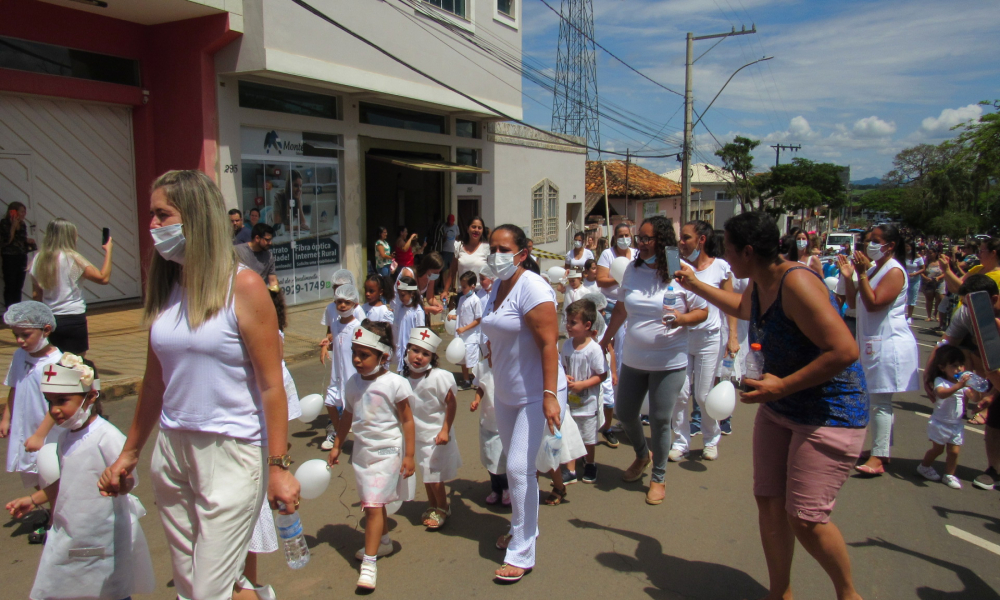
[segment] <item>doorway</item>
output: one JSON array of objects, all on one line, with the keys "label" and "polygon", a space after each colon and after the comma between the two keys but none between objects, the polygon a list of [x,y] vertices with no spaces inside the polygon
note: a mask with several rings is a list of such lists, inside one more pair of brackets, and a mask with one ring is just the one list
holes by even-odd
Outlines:
[{"label": "doorway", "polygon": [[480,217],[481,196],[467,196],[458,198],[458,207],[457,222],[461,236],[464,234],[473,218]]}]

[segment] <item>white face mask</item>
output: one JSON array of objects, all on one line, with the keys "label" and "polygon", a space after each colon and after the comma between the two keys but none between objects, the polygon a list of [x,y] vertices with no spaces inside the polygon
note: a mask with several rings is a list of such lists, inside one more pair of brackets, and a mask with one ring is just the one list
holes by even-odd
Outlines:
[{"label": "white face mask", "polygon": [[619,237],[616,243],[618,248],[623,249],[628,249],[631,245],[632,241],[630,237]]},{"label": "white face mask", "polygon": [[487,258],[487,263],[500,280],[507,280],[511,278],[517,270],[517,265],[514,264],[514,259],[520,252],[514,253],[491,253]]},{"label": "white face mask", "polygon": [[34,347],[24,349],[30,354],[38,352],[44,348],[48,343],[48,337],[42,336]]},{"label": "white face mask", "polygon": [[799,250],[803,250],[807,248],[808,244],[808,240],[796,240],[796,245]]},{"label": "white face mask", "polygon": [[186,241],[183,232],[181,223],[171,225],[149,230],[154,241],[154,247],[163,259],[184,265],[184,254]]},{"label": "white face mask", "polygon": [[93,401],[86,408],[82,407],[71,417],[62,423],[56,424],[62,428],[71,431],[78,429],[84,425],[91,415],[93,406]]},{"label": "white face mask", "polygon": [[577,240],[575,241],[574,242],[574,248],[578,249],[582,247],[584,242]]},{"label": "white face mask", "polygon": [[367,373],[359,373],[363,376],[366,377],[370,377],[375,375],[381,370],[382,366],[381,361],[373,370]]},{"label": "white face mask", "polygon": [[342,311],[338,309],[337,308],[337,313],[341,318],[353,315],[354,311],[354,308],[353,308]]},{"label": "white face mask", "polygon": [[410,372],[417,374],[423,373],[432,367],[430,362],[419,368],[414,365],[409,356],[408,353],[405,359],[409,368]]},{"label": "white face mask", "polygon": [[432,273],[428,275],[428,279],[431,281],[434,281],[438,279],[439,277],[439,273]]},{"label": "white face mask", "polygon": [[869,243],[866,250],[868,255],[871,260],[876,261],[883,257],[883,249],[886,244],[878,245],[880,244]]}]

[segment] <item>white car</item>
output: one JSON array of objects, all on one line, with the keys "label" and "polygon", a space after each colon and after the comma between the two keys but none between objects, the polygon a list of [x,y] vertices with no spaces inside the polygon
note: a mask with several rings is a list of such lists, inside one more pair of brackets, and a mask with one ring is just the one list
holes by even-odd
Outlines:
[{"label": "white car", "polygon": [[844,244],[848,244],[851,252],[854,252],[856,244],[856,238],[855,234],[846,232],[832,232],[828,235],[824,249],[832,249],[839,253]]}]

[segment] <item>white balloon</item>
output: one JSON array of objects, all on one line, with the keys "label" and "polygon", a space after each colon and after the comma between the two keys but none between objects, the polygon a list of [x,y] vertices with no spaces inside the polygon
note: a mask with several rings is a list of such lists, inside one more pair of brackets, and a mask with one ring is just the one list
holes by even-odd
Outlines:
[{"label": "white balloon", "polygon": [[445,355],[447,360],[451,363],[457,365],[464,362],[466,354],[466,346],[464,341],[460,338],[456,337],[448,345]]},{"label": "white balloon", "polygon": [[831,277],[833,276],[823,279],[826,285],[831,292],[835,292],[839,281],[837,277]]},{"label": "white balloon", "polygon": [[310,394],[300,399],[299,403],[302,415],[297,418],[302,422],[310,423],[318,417],[324,406],[323,397],[318,394]]},{"label": "white balloon", "polygon": [[401,507],[403,503],[401,500],[399,500],[392,502],[388,503],[385,507],[386,509],[386,513],[390,515],[397,513]]},{"label": "white balloon", "polygon": [[566,270],[563,268],[558,266],[554,266],[548,269],[547,274],[550,283],[555,284],[561,282],[566,276]]},{"label": "white balloon", "polygon": [[295,473],[295,477],[300,482],[300,494],[301,498],[309,500],[317,498],[326,490],[331,479],[331,471],[325,460],[321,459],[314,459],[303,462],[298,468]]},{"label": "white balloon", "polygon": [[616,257],[609,268],[609,273],[614,280],[620,285],[625,271],[630,261],[627,257]]},{"label": "white balloon", "polygon": [[[448,334],[455,335],[457,327],[457,319],[453,320],[446,318],[445,321],[445,328]],[[448,313],[448,317],[455,316],[458,314],[453,310]]]},{"label": "white balloon", "polygon": [[36,462],[38,471],[39,483],[40,488],[43,489],[54,483],[60,479],[60,466],[57,453],[57,443],[47,443],[36,453]]},{"label": "white balloon", "polygon": [[710,391],[705,402],[705,411],[712,419],[719,420],[723,420],[729,417],[733,414],[736,403],[736,393],[734,385],[731,381],[726,380],[721,382]]}]

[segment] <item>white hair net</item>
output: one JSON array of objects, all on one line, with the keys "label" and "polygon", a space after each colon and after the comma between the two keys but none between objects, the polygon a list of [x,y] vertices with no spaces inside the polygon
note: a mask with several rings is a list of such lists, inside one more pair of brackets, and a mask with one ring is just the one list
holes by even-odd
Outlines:
[{"label": "white hair net", "polygon": [[478,274],[482,277],[488,278],[492,280],[496,278],[495,274],[492,269],[489,265],[485,265],[480,269]]},{"label": "white hair net", "polygon": [[332,274],[332,282],[333,286],[347,285],[356,286],[357,285],[353,273],[346,269],[339,269]]},{"label": "white hair net", "polygon": [[603,337],[605,331],[607,327],[602,313],[599,310],[596,314],[596,318],[592,326],[592,331],[596,331],[599,337]]},{"label": "white hair net", "polygon": [[15,327],[24,327],[41,329],[48,325],[54,330],[56,326],[54,315],[51,310],[46,304],[32,300],[28,300],[13,304],[7,309],[4,315],[4,321],[8,326]]},{"label": "white hair net", "polygon": [[581,299],[589,300],[593,303],[598,312],[604,311],[608,305],[607,298],[601,293],[596,292],[592,292],[584,295]]},{"label": "white hair net", "polygon": [[359,296],[357,288],[353,284],[346,283],[340,284],[334,292],[334,299],[337,300],[342,299],[350,301],[356,304],[359,304]]}]

